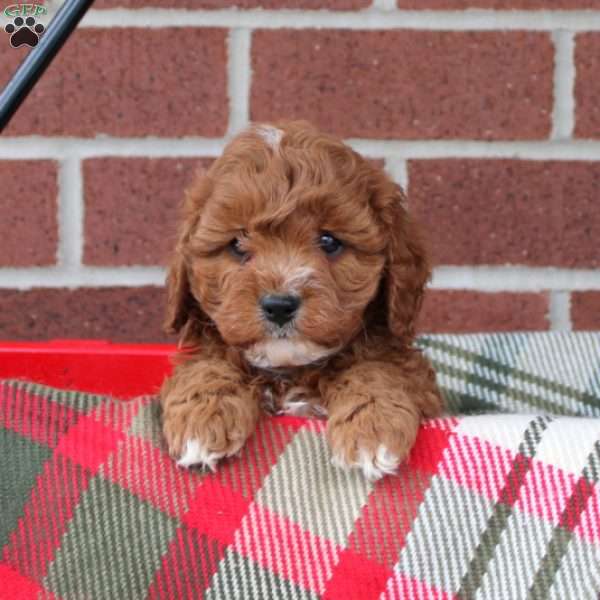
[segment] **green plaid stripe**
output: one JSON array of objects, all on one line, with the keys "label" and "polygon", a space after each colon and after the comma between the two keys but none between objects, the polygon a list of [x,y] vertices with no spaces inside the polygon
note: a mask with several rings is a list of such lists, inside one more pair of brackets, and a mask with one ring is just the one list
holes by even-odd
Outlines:
[{"label": "green plaid stripe", "polygon": [[207,591],[205,596],[206,600],[248,600],[252,599],[271,600],[317,600],[318,596],[307,590],[303,590],[291,582],[281,578],[267,569],[263,568],[250,559],[241,556],[233,550],[228,550],[220,565],[219,571],[213,579],[211,587]]},{"label": "green plaid stripe", "polygon": [[91,481],[80,502],[64,536],[59,550],[49,569],[45,582],[47,588],[63,598],[77,600],[87,597],[97,600],[108,600],[143,597],[160,565],[160,560],[176,530],[176,522],[164,514],[117,485],[108,482],[99,476]]},{"label": "green plaid stripe", "polygon": [[49,448],[8,430],[4,430],[0,436],[0,457],[5,466],[2,470],[11,469],[11,473],[0,477],[0,549],[7,543],[10,532],[14,530],[18,519],[22,514],[23,500],[28,495],[44,465],[51,455]]}]

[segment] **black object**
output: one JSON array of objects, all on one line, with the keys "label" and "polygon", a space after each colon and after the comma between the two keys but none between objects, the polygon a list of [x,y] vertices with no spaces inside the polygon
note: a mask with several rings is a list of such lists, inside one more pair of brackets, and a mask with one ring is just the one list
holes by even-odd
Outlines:
[{"label": "black object", "polygon": [[70,35],[93,2],[93,0],[66,0],[57,13],[52,19],[47,29],[40,39],[39,43],[30,51],[0,95],[0,133],[7,126],[11,118]]},{"label": "black object", "polygon": [[277,295],[271,294],[263,297],[259,303],[265,316],[268,320],[282,326],[293,318],[295,313],[300,305],[300,301],[298,297],[290,295]]}]

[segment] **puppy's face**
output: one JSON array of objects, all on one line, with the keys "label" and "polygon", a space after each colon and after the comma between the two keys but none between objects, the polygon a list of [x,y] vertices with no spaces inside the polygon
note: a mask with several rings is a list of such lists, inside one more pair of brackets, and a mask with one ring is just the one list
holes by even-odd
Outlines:
[{"label": "puppy's face", "polygon": [[186,273],[178,277],[185,280],[188,306],[195,301],[202,311],[216,326],[226,344],[241,348],[247,360],[255,366],[267,368],[306,365],[335,353],[360,331],[366,307],[376,296],[384,278],[384,270],[390,259],[392,226],[401,227],[389,209],[390,193],[397,196],[397,190],[381,172],[340,142],[299,123],[281,127],[255,127],[234,140],[201,181],[188,193],[188,213],[180,246]]}]

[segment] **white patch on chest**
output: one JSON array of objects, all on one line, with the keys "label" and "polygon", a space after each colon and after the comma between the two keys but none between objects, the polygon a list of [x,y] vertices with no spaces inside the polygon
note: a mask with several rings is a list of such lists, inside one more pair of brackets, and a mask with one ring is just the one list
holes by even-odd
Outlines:
[{"label": "white patch on chest", "polygon": [[336,352],[336,348],[327,348],[315,343],[309,341],[284,338],[271,339],[257,343],[244,351],[244,356],[249,363],[256,367],[263,368],[273,368],[306,365],[315,362]]}]

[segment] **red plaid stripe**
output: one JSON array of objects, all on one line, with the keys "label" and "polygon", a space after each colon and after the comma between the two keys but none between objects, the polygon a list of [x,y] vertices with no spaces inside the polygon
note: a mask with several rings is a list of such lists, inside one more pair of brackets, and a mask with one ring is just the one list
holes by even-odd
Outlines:
[{"label": "red plaid stripe", "polygon": [[265,508],[253,503],[244,517],[242,525],[236,533],[233,548],[242,555],[250,557],[258,564],[297,584],[301,587],[318,593],[323,591],[325,583],[332,573],[341,549],[331,541],[301,529],[296,523],[276,514]]},{"label": "red plaid stripe", "polygon": [[386,589],[380,600],[404,600],[408,599],[415,600],[456,600],[456,595],[437,588],[417,579],[401,573],[395,573],[388,581]]},{"label": "red plaid stripe", "polygon": [[234,534],[244,516],[248,511],[251,501],[241,494],[223,485],[212,475],[205,478],[203,482],[198,488],[195,496],[190,505],[189,511],[183,517],[183,522],[190,528],[196,529],[200,533],[205,534],[223,544],[228,545],[233,541]]},{"label": "red plaid stripe", "polygon": [[74,426],[70,428],[57,444],[56,452],[66,457],[95,474],[108,457],[116,448],[118,443],[125,439],[125,434],[101,423],[91,416],[83,415]]},{"label": "red plaid stripe", "polygon": [[588,543],[598,546],[600,549],[600,484],[595,484],[585,510],[582,512],[580,520],[577,526],[575,527],[574,532]]},{"label": "red plaid stripe", "polygon": [[24,437],[53,448],[62,434],[73,425],[81,414],[65,405],[50,401],[47,397],[27,391],[23,386],[11,386],[6,383],[0,383],[0,426],[13,431]]},{"label": "red plaid stripe", "polygon": [[36,582],[24,576],[8,565],[0,563],[0,600],[59,600],[55,595]]},{"label": "red plaid stripe", "polygon": [[368,560],[362,555],[346,549],[342,554],[334,573],[328,583],[322,598],[326,600],[374,600],[380,597],[385,588],[386,583],[392,574],[391,569],[373,561]]},{"label": "red plaid stripe", "polygon": [[[440,466],[439,474],[492,500],[496,501],[505,482],[507,476],[511,468],[514,455],[509,449],[494,445],[478,438],[461,435],[456,435],[450,440],[447,450],[447,459]],[[485,468],[490,465],[494,465],[493,469]]]},{"label": "red plaid stripe", "polygon": [[575,485],[571,494],[568,498],[564,510],[561,515],[559,521],[560,526],[570,531],[574,531],[580,523],[581,517],[586,508],[587,504],[593,493],[595,487],[586,479],[581,476]]},{"label": "red plaid stripe", "polygon": [[162,560],[161,565],[148,591],[148,600],[155,600],[173,598],[180,600],[198,598],[199,592],[209,587],[212,576],[216,572],[218,564],[224,554],[226,546],[195,529],[190,529],[184,526],[178,530]]},{"label": "red plaid stripe", "polygon": [[577,482],[577,477],[553,466],[534,459],[524,481],[516,506],[520,510],[540,517],[554,525],[558,524],[568,498],[572,494]]}]

